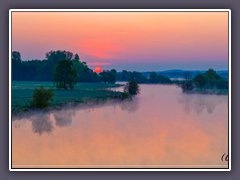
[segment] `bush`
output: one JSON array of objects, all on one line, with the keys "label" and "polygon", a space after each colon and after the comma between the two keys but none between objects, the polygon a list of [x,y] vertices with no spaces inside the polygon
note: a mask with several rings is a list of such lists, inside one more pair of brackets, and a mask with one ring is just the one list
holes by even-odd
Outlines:
[{"label": "bush", "polygon": [[197,88],[204,89],[228,89],[228,81],[224,79],[216,73],[217,72],[212,69],[210,69],[206,72],[201,74],[196,75],[193,80],[194,84]]},{"label": "bush", "polygon": [[129,93],[125,92],[121,94],[121,98],[122,100],[127,99],[130,97]]},{"label": "bush", "polygon": [[137,95],[140,91],[139,85],[138,85],[136,81],[132,80],[133,81],[129,81],[125,87],[124,91],[130,94],[131,95]]},{"label": "bush", "polygon": [[183,92],[192,91],[194,89],[193,82],[191,81],[187,81],[183,83],[181,87],[182,87]]},{"label": "bush", "polygon": [[38,108],[42,109],[48,107],[50,105],[53,95],[53,93],[51,89],[46,89],[42,87],[38,88],[36,88],[33,93],[32,104],[32,105],[34,108]]},{"label": "bush", "polygon": [[228,81],[223,79],[224,80],[219,80],[215,82],[217,83],[215,83],[217,88],[220,89],[228,89]]}]

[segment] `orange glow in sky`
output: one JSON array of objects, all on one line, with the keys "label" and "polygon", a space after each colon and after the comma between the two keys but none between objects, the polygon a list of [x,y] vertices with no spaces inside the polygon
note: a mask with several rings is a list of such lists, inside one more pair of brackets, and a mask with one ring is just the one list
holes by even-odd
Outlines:
[{"label": "orange glow in sky", "polygon": [[95,67],[94,70],[94,72],[99,73],[100,73],[104,70],[100,67]]},{"label": "orange glow in sky", "polygon": [[119,69],[143,69],[151,66],[155,68],[168,67],[193,67],[196,69],[203,67],[212,65],[220,68],[227,67],[228,59],[228,12],[13,12],[12,17],[12,43],[13,49],[21,52],[23,59],[45,59],[45,53],[51,50],[68,50],[79,54],[80,58],[88,64],[105,64],[105,67],[109,67]]}]

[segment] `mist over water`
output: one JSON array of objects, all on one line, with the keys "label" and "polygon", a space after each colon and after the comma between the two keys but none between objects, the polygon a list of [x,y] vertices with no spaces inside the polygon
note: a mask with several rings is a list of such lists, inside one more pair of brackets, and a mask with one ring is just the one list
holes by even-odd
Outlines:
[{"label": "mist over water", "polygon": [[12,158],[14,167],[217,167],[227,167],[227,163],[220,160],[223,153],[228,153],[228,96],[189,94],[183,94],[179,87],[168,85],[141,85],[141,93],[131,101],[109,101],[103,104],[91,104],[65,107],[62,109],[45,112],[36,112],[19,117],[13,117],[12,128]]}]

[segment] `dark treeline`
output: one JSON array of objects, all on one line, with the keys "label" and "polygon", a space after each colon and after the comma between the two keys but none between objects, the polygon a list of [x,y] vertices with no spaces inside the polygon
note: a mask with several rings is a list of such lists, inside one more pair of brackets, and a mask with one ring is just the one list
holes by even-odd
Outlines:
[{"label": "dark treeline", "polygon": [[60,63],[64,63],[61,61],[70,61],[76,73],[76,82],[95,82],[116,83],[117,74],[115,69],[104,71],[99,74],[93,72],[93,70],[89,68],[86,62],[81,61],[78,54],[74,54],[68,51],[63,51],[57,50],[59,51],[51,51],[46,53],[46,59],[42,60],[36,60],[22,61],[20,52],[14,51],[12,53],[12,80],[17,81],[54,81],[54,77],[56,68]]},{"label": "dark treeline", "polygon": [[155,72],[150,72],[149,76],[144,75],[144,73],[134,71],[132,72],[124,70],[122,72],[118,72],[117,77],[117,81],[126,81],[134,80],[138,83],[150,83],[157,84],[155,83],[164,84],[169,84],[173,82],[167,77],[159,74],[158,74]]},{"label": "dark treeline", "polygon": [[[38,60],[22,61],[20,53],[16,51],[12,52],[12,80],[17,81],[54,81],[58,83],[58,85],[66,87],[66,85],[62,85],[62,83],[67,83],[69,80],[74,83],[77,82],[97,82],[114,83],[117,81],[126,81],[124,82],[134,81],[137,83],[166,84],[177,84],[181,85],[184,91],[188,91],[194,89],[228,89],[228,80],[220,76],[217,72],[212,69],[202,73],[194,74],[194,75],[190,72],[183,72],[183,76],[185,80],[171,80],[167,77],[159,73],[155,72],[151,72],[145,73],[133,71],[134,72],[123,70],[122,72],[118,72],[114,69],[110,70],[106,70],[98,74],[88,67],[87,63],[80,60],[79,55],[68,51],[59,51],[51,51],[46,53],[46,59],[42,60]],[[69,83],[69,89],[75,84]],[[68,61],[70,62],[63,62]]]},{"label": "dark treeline", "polygon": [[[61,63],[70,64],[74,69],[74,73],[77,74],[76,78],[76,82],[97,82],[114,83],[117,81],[125,81],[127,82],[133,80],[139,83],[155,83],[168,84],[172,82],[169,78],[154,72],[150,72],[149,77],[145,76],[143,73],[134,71],[133,72],[127,71],[118,72],[114,69],[110,70],[105,70],[98,74],[88,67],[87,62],[81,61],[78,54],[74,54],[68,51],[63,51],[57,50],[59,51],[51,51],[46,53],[46,59],[40,60],[34,60],[22,61],[20,52],[14,51],[12,53],[12,80],[17,81],[54,81],[56,78],[56,71],[57,66]],[[61,77],[61,80],[65,78],[60,76],[67,76],[63,73],[66,69],[62,69],[63,72],[59,71],[60,72],[57,77]],[[61,61],[65,60],[70,61],[69,63]]]},{"label": "dark treeline", "polygon": [[212,69],[209,69],[209,70],[203,73],[200,73],[195,76],[191,79],[187,79],[184,81],[183,81],[181,85],[184,92],[188,92],[202,90],[228,90],[228,80],[220,76],[217,72]]}]

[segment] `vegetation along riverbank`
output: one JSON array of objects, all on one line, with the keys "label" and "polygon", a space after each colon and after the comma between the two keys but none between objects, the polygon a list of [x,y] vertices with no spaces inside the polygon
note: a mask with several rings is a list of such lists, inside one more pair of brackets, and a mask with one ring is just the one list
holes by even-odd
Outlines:
[{"label": "vegetation along riverbank", "polygon": [[[12,51],[12,112],[15,113],[27,111],[34,109],[38,109],[55,108],[70,103],[80,103],[105,101],[108,99],[117,99],[121,100],[130,98],[141,92],[138,84],[176,84],[182,89],[183,93],[219,94],[228,95],[228,79],[220,75],[212,69],[204,72],[179,71],[175,72],[171,72],[171,76],[167,76],[162,72],[148,72],[126,71],[118,72],[114,69],[93,71],[84,61],[81,61],[78,55],[68,51],[50,51],[46,53],[46,59],[40,60],[22,60],[20,52]],[[127,82],[123,92],[113,91],[109,88],[115,88],[121,86],[115,82],[120,81]],[[181,74],[181,80],[171,78],[173,75],[177,78]]]},{"label": "vegetation along riverbank", "polygon": [[83,103],[91,101],[105,101],[108,99],[118,99],[122,100],[128,98],[127,93],[123,92],[117,92],[109,90],[109,88],[114,88],[122,85],[116,84],[94,83],[77,83],[74,89],[69,90],[57,89],[52,82],[44,82],[22,81],[12,81],[12,112],[15,114],[26,111],[28,111],[35,108],[31,105],[33,94],[36,88],[43,87],[46,89],[51,89],[53,93],[53,96],[49,106],[49,108],[56,108],[60,106],[64,105],[68,103]]}]

